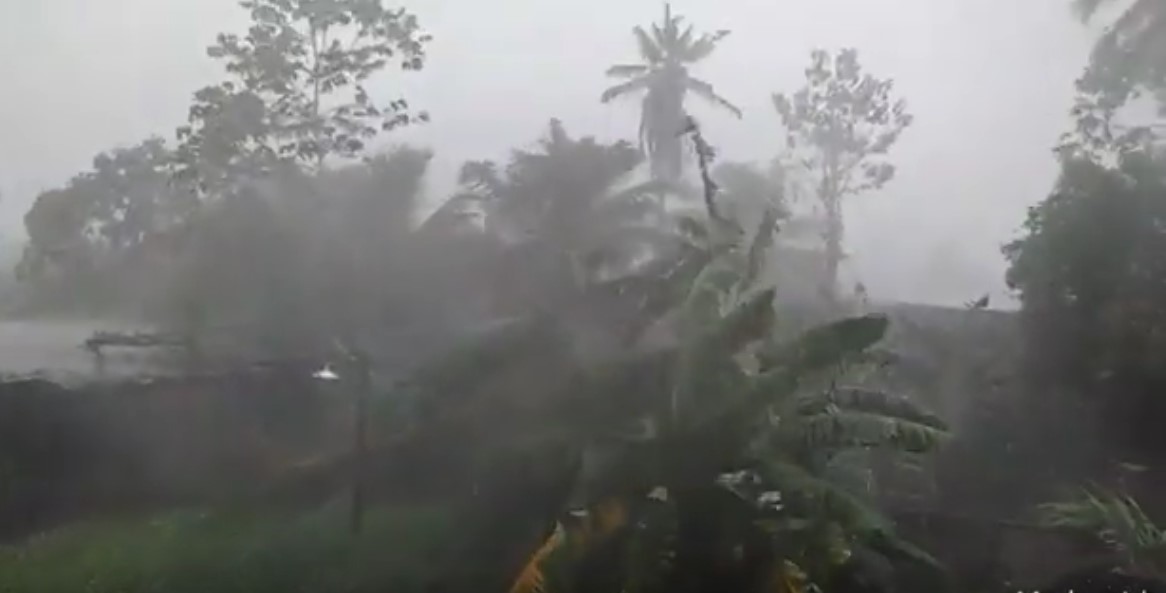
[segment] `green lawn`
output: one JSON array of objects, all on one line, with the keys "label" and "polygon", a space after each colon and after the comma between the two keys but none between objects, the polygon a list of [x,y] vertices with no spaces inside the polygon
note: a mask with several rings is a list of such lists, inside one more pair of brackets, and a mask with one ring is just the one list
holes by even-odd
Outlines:
[{"label": "green lawn", "polygon": [[451,512],[441,508],[414,507],[370,510],[363,533],[357,538],[347,532],[345,511],[337,508],[299,516],[248,517],[183,513],[137,522],[94,522],[58,530],[17,547],[0,548],[0,593],[373,593],[422,591],[429,577],[440,572],[441,543],[452,533]]}]

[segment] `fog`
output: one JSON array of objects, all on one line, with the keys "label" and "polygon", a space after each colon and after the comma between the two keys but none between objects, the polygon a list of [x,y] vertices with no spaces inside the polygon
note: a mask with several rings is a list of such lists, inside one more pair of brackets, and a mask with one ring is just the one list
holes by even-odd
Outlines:
[{"label": "fog", "polygon": [[[1084,64],[1092,33],[1075,21],[1062,0],[728,0],[718,3],[676,0],[673,8],[705,30],[730,29],[732,34],[696,72],[746,111],[743,120],[695,107],[709,138],[728,159],[760,160],[774,157],[782,137],[770,93],[797,89],[810,49],[856,46],[868,71],[892,79],[916,119],[890,154],[899,175],[881,191],[852,201],[846,216],[852,271],[878,299],[958,304],[990,291],[994,307],[1007,301],[999,245],[1014,236],[1027,207],[1046,196],[1057,170],[1050,148],[1068,127],[1073,82]],[[6,90],[0,116],[0,227],[11,242],[22,236],[21,218],[38,192],[64,182],[102,150],[171,131],[183,122],[192,91],[221,77],[218,67],[203,50],[219,31],[241,29],[246,15],[230,0],[39,0],[0,2],[0,75]],[[510,148],[528,143],[551,116],[562,118],[570,130],[607,139],[635,137],[638,103],[599,104],[606,66],[635,60],[631,26],[660,18],[656,0],[513,0],[502,4],[465,0],[428,0],[408,5],[435,36],[424,72],[384,76],[371,90],[377,96],[402,95],[433,118],[430,124],[383,136],[380,142],[428,145],[437,151],[429,179],[429,199],[443,199],[453,187],[458,165],[468,158],[503,157]]]}]

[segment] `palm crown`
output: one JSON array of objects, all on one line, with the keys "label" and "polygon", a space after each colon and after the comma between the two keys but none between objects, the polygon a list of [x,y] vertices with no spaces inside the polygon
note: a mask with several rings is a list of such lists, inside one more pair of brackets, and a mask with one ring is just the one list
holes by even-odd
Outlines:
[{"label": "palm crown", "polygon": [[674,180],[679,177],[683,166],[683,152],[680,138],[685,122],[684,101],[689,91],[741,118],[740,109],[716,93],[711,84],[691,75],[687,67],[708,57],[729,32],[723,29],[712,33],[696,34],[692,25],[684,26],[682,17],[673,15],[669,5],[665,4],[664,18],[661,23],[651,25],[651,32],[642,27],[633,28],[642,63],[615,65],[607,69],[608,76],[626,80],[605,90],[600,99],[605,103],[619,97],[644,91],[639,138],[650,158],[653,176],[660,179]]}]

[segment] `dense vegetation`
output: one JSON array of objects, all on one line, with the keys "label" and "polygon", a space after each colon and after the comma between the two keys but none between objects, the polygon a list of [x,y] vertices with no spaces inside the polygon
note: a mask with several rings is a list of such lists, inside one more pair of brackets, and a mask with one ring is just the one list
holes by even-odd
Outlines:
[{"label": "dense vegetation", "polygon": [[[961,382],[986,390],[1001,385],[999,359],[940,341],[911,352],[888,342],[891,320],[838,288],[845,241],[844,201],[894,180],[890,149],[914,120],[890,81],[865,72],[854,49],[812,52],[803,88],[772,95],[787,149],[763,165],[721,162],[685,106],[692,94],[740,118],[743,113],[692,70],[728,39],[728,32],[699,33],[666,5],[661,22],[632,29],[640,61],[612,66],[601,101],[641,95],[638,144],[575,136],[553,118],[535,148],[514,151],[505,162],[472,161],[461,167],[458,192],[421,219],[430,152],[406,146],[375,151],[376,139],[429,118],[403,98],[369,96],[368,79],[424,68],[428,38],[410,12],[373,1],[244,0],[252,22],[244,35],[221,34],[207,54],[224,65],[227,79],[198,91],[173,143],[159,136],[96,156],[91,169],[40,195],[24,219],[29,239],[17,271],[22,283],[22,314],[133,318],[176,333],[198,346],[182,362],[196,369],[209,361],[308,360],[321,380],[356,398],[354,448],[319,445],[307,461],[272,461],[264,487],[195,498],[196,511],[83,522],[34,537],[0,551],[0,591],[172,592],[177,591],[512,591],[516,593],[908,590],[971,587],[947,581],[934,555],[911,543],[882,508],[917,482],[895,478],[905,468],[927,468],[932,455],[977,475],[972,487],[948,480],[945,491],[1018,504],[1052,496],[1052,486],[1105,479],[1114,459],[1151,465],[1161,458],[1166,261],[1162,255],[1166,165],[1151,128],[1117,129],[1121,108],[1141,93],[1163,99],[1160,4],[1142,0],[1127,7],[1099,42],[1079,86],[1076,128],[1057,149],[1064,170],[1051,195],[1032,208],[1019,238],[1007,246],[1008,280],[1020,298],[1024,356],[1006,400],[979,393],[955,434],[940,413],[957,364]],[[1165,539],[1147,512],[1120,493],[1045,506],[1050,523],[1096,532],[1128,556],[1128,568],[1155,576]],[[0,455],[0,508],[28,482],[27,467]],[[330,409],[313,412],[304,426],[347,439]],[[39,456],[48,450],[34,434],[3,454]],[[1104,429],[1088,451],[1067,435],[1076,427]],[[781,270],[808,260],[801,287],[784,285]],[[799,211],[794,193],[811,195],[818,211]],[[923,469],[924,478],[944,490],[944,473]],[[1083,16],[1096,17],[1097,1],[1080,3]]]}]

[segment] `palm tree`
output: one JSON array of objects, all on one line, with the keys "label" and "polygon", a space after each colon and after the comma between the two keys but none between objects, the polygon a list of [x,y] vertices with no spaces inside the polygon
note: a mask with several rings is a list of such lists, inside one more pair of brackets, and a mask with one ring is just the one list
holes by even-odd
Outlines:
[{"label": "palm tree", "polygon": [[682,135],[686,117],[684,106],[686,95],[689,91],[741,118],[741,110],[726,99],[717,94],[710,83],[691,76],[688,67],[710,56],[719,43],[729,32],[725,30],[697,35],[691,25],[683,26],[681,16],[673,16],[669,4],[665,4],[663,23],[651,25],[651,33],[639,26],[633,29],[639,48],[642,63],[611,66],[607,72],[608,76],[626,80],[602,92],[601,101],[605,103],[619,97],[644,91],[639,134],[641,145],[649,156],[653,178],[676,182],[683,169]]},{"label": "palm tree", "polygon": [[566,297],[598,279],[621,272],[652,248],[671,240],[657,196],[669,187],[662,181],[628,183],[628,177],[644,158],[630,143],[601,144],[591,137],[572,139],[558,120],[551,120],[548,133],[536,151],[516,151],[503,172],[492,162],[469,162],[463,167],[460,180],[467,192],[461,197],[478,203],[484,212],[486,229],[507,244],[508,268],[521,276],[519,284],[534,283],[543,297],[556,292]]}]

